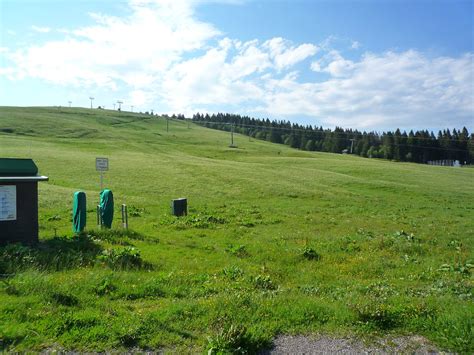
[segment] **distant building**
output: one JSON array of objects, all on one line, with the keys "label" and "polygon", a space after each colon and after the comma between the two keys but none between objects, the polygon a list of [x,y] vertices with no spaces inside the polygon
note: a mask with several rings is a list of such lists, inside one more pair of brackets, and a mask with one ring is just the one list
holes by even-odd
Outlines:
[{"label": "distant building", "polygon": [[461,164],[459,160],[452,160],[446,159],[448,160],[440,160],[428,161],[427,164],[429,165],[444,166],[461,167]]}]

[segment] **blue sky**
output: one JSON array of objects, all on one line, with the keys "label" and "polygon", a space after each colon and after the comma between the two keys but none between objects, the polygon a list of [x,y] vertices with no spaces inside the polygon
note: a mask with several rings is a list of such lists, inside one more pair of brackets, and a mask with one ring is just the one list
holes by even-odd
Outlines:
[{"label": "blue sky", "polygon": [[164,113],[231,112],[275,119],[284,119],[326,127],[338,126],[370,130],[401,129],[439,129],[465,126],[474,130],[474,40],[473,1],[441,0],[398,0],[320,1],[158,0],[100,1],[0,0],[0,105],[68,105],[89,107],[89,96],[95,97],[93,104],[111,109],[118,100],[124,101],[123,109]]}]

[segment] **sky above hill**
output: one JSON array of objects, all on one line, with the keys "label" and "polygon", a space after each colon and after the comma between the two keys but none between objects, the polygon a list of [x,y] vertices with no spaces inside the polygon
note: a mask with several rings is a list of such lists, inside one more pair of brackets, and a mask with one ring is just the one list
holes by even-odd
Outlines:
[{"label": "sky above hill", "polygon": [[123,101],[122,110],[162,113],[229,112],[262,118],[281,119],[331,128],[335,126],[368,130],[411,129],[474,128],[474,1],[448,0],[258,0],[131,0],[125,1],[103,0],[62,1],[58,0],[0,0],[0,105],[28,106],[35,105],[74,106],[91,107],[89,97],[94,97],[93,107],[118,108],[117,101]]}]

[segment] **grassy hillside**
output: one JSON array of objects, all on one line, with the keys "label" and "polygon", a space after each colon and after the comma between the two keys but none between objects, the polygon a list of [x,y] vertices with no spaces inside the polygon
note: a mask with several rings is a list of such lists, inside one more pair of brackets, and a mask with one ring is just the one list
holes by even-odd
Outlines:
[{"label": "grassy hillside", "polygon": [[[32,157],[50,182],[40,183],[40,247],[33,249],[17,246],[0,248],[0,273],[4,274],[0,288],[0,349],[14,350],[62,348],[76,350],[103,350],[130,348],[200,351],[207,348],[230,350],[240,347],[253,350],[264,347],[278,333],[354,333],[364,335],[384,333],[412,333],[424,335],[446,350],[474,352],[472,272],[474,224],[474,170],[388,162],[345,155],[305,152],[240,136],[235,137],[238,148],[229,148],[230,134],[170,120],[168,133],[165,119],[143,115],[101,110],[66,108],[4,108],[0,109],[0,157]],[[120,211],[116,208],[113,232],[96,231],[95,212],[99,191],[99,176],[95,169],[95,156],[109,156],[110,170],[105,176],[105,185],[113,190],[117,207],[126,202],[131,213],[129,232],[121,232]],[[78,190],[88,193],[88,234],[74,238],[71,231],[72,194]],[[177,219],[169,215],[171,198],[188,197],[190,216]]]}]

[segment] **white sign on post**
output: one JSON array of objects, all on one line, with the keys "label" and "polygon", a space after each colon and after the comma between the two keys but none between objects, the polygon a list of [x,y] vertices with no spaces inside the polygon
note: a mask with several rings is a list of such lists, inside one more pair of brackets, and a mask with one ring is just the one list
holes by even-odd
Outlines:
[{"label": "white sign on post", "polygon": [[12,185],[0,185],[0,221],[13,221],[17,219],[16,191],[16,186]]},{"label": "white sign on post", "polygon": [[109,169],[108,158],[96,158],[96,171],[100,172],[100,191],[104,190],[103,189],[103,172],[108,170]]},{"label": "white sign on post", "polygon": [[96,171],[102,172],[104,171],[108,171],[109,164],[108,163],[108,158],[96,158]]}]

